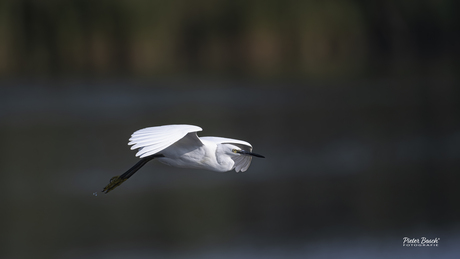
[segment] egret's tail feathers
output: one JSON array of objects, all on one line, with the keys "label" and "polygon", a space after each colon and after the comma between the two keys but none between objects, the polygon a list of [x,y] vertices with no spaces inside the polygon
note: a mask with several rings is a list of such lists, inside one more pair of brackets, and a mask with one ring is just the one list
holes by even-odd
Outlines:
[{"label": "egret's tail feathers", "polygon": [[141,168],[148,162],[153,159],[157,157],[163,157],[163,155],[159,154],[155,155],[143,158],[137,163],[127,171],[120,176],[115,176],[111,178],[109,184],[105,186],[102,192],[106,193],[106,194],[120,185],[129,178]]}]

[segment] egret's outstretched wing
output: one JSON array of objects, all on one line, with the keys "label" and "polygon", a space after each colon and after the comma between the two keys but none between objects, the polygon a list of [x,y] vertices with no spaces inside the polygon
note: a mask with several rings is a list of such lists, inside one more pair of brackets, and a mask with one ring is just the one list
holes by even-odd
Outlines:
[{"label": "egret's outstretched wing", "polygon": [[252,160],[252,156],[242,155],[234,157],[231,158],[235,161],[234,168],[237,173],[238,172],[244,172],[248,169],[250,165]]},{"label": "egret's outstretched wing", "polygon": [[252,152],[252,145],[249,143],[245,141],[235,139],[220,137],[215,137],[207,136],[205,137],[200,137],[200,138],[205,140],[210,141],[217,144],[223,144],[227,143],[231,144],[236,145],[246,151]]},{"label": "egret's outstretched wing", "polygon": [[137,131],[133,133],[128,144],[128,145],[132,145],[131,150],[140,148],[136,155],[141,158],[153,155],[163,150],[178,141],[185,137],[187,134],[197,132],[203,130],[200,127],[191,125],[167,125],[165,126],[161,126],[145,128]]},{"label": "egret's outstretched wing", "polygon": [[[217,144],[232,144],[237,146],[243,150],[250,152],[252,152],[252,148],[251,144],[245,141],[228,138],[218,137],[199,137],[203,140],[205,140],[213,142]],[[235,161],[234,168],[236,172],[244,172],[248,169],[250,165],[252,160],[252,156],[248,156],[243,155],[239,156],[235,156],[231,158]]]}]

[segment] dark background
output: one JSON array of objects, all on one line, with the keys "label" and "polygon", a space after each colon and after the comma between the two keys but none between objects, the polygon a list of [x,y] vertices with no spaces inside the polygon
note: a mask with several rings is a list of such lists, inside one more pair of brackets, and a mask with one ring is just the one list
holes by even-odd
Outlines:
[{"label": "dark background", "polygon": [[[11,258],[382,258],[458,258],[460,237],[459,174],[460,165],[459,18],[457,1],[259,1],[0,1],[0,208],[0,258]],[[140,128],[173,123],[196,124],[205,130],[199,134],[248,140],[265,159],[255,159],[246,173],[221,173],[169,167],[152,161],[128,181],[107,195],[100,193],[111,177],[122,173],[138,160],[126,144],[131,133]],[[418,238],[440,238],[438,247],[402,247],[403,237]]]}]

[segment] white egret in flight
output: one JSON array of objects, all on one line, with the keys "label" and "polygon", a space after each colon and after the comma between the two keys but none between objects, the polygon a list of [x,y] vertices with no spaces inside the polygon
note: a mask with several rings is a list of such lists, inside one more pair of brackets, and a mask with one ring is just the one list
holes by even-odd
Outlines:
[{"label": "white egret in flight", "polygon": [[176,167],[204,169],[220,172],[226,172],[234,169],[237,172],[245,172],[250,165],[253,156],[263,158],[265,157],[252,152],[252,148],[251,144],[245,141],[220,137],[198,137],[197,132],[203,130],[200,127],[191,125],[166,125],[141,129],[133,133],[128,144],[132,145],[131,149],[138,149],[136,156],[142,159],[123,174],[119,176],[112,177],[109,184],[102,191],[107,193],[123,183],[149,161],[155,158],[165,164]]}]

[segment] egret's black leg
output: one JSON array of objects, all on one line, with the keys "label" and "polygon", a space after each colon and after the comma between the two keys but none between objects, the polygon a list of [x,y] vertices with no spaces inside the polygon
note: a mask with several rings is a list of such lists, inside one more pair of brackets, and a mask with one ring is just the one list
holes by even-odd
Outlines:
[{"label": "egret's black leg", "polygon": [[102,192],[106,193],[106,194],[120,185],[129,178],[141,168],[148,162],[153,159],[156,158],[160,157],[164,157],[164,156],[160,154],[156,154],[141,159],[141,160],[128,170],[120,176],[116,176],[112,177],[108,185],[104,188]]}]

